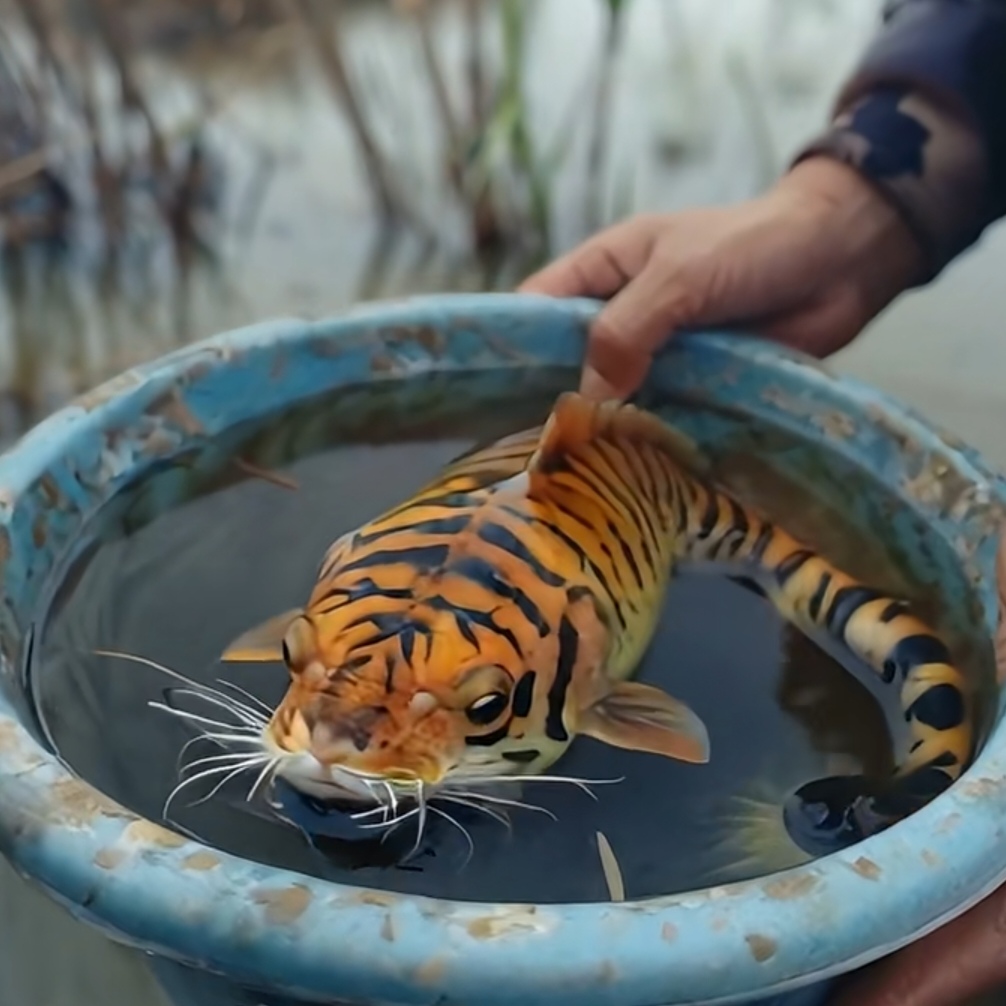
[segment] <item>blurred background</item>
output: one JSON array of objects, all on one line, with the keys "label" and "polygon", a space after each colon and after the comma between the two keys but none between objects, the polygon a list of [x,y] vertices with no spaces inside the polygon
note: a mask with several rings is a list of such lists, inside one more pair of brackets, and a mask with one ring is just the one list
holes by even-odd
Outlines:
[{"label": "blurred background", "polygon": [[764,188],[782,169],[796,144],[821,122],[835,88],[875,22],[878,0],[399,0],[0,0],[0,435],[7,439],[73,394],[138,361],[216,331],[274,315],[324,315],[357,300],[419,291],[508,288],[540,262],[628,212],[744,198]]},{"label": "blurred background", "polygon": [[[744,199],[769,186],[801,143],[824,123],[835,92],[877,23],[881,0],[342,0],[0,0],[0,447],[62,402],[124,368],[216,331],[278,315],[325,316],[359,300],[419,292],[508,289],[542,261],[627,213]],[[1006,234],[996,232],[930,287],[899,300],[833,366],[896,394],[1006,465],[998,418],[1006,411],[1006,343],[1000,332],[1006,288],[993,282]],[[142,962],[76,926],[1,868],[0,914],[9,921],[0,955],[0,1001],[33,1006],[89,1001],[154,1004],[160,1001]]]}]

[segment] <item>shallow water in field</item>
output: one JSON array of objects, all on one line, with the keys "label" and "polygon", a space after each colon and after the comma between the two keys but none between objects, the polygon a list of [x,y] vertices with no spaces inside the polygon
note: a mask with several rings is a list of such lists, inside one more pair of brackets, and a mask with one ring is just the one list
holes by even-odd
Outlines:
[{"label": "shallow water in field", "polygon": [[[297,829],[273,816],[261,799],[244,800],[256,773],[245,773],[201,805],[187,806],[209,792],[219,776],[193,786],[171,805],[175,825],[235,854],[351,883],[463,899],[549,902],[606,899],[595,834],[602,831],[616,852],[629,898],[653,896],[765,873],[791,865],[800,857],[781,840],[778,804],[788,790],[822,774],[889,771],[893,751],[881,706],[854,676],[781,620],[765,600],[727,578],[693,573],[680,576],[669,590],[661,626],[638,675],[688,702],[708,725],[713,755],[708,766],[691,766],[579,739],[553,771],[590,779],[624,777],[624,782],[593,787],[596,799],[573,787],[529,783],[505,795],[545,807],[551,815],[510,808],[512,832],[490,817],[460,806],[448,808],[473,839],[473,856],[460,829],[440,817],[432,820],[419,854],[402,867],[395,862],[416,837],[410,821],[382,845],[375,831],[364,837],[318,839],[313,849]],[[77,772],[134,810],[157,820],[176,780],[176,759],[193,730],[146,704],[172,683],[161,672],[92,653],[96,649],[120,650],[150,658],[210,684],[222,676],[272,704],[283,692],[287,675],[279,665],[220,665],[215,658],[230,640],[249,625],[305,600],[323,550],[336,536],[402,499],[463,449],[540,420],[552,399],[546,376],[539,393],[487,420],[459,415],[418,427],[410,409],[337,436],[338,419],[360,405],[309,409],[273,425],[241,446],[239,456],[297,480],[294,490],[192,457],[144,482],[105,517],[93,546],[69,570],[42,635],[31,677],[41,719],[60,753]],[[836,534],[842,523],[821,504],[811,506],[762,476],[758,484],[777,494],[775,510],[784,518],[788,505],[807,524],[829,528],[832,548],[885,572],[884,582],[900,579],[892,561],[864,540]],[[152,520],[155,495],[173,482],[191,497]],[[286,794],[298,820],[331,830],[340,818],[323,819]],[[733,460],[733,480],[740,488],[755,481],[750,466]],[[218,753],[202,744],[189,750],[188,758]],[[189,701],[183,707],[213,716],[214,708]]]}]

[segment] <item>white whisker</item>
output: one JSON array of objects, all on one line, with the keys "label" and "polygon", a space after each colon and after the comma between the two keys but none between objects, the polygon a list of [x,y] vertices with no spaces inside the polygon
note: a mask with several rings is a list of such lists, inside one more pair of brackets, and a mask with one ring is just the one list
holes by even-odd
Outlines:
[{"label": "white whisker", "polygon": [[[251,744],[261,750],[261,739],[257,736],[244,736],[212,733],[207,731],[189,739],[182,747],[176,760],[176,771],[181,764],[188,749],[198,743],[204,741],[208,741],[215,744],[219,747],[225,747],[225,742]],[[251,755],[252,751],[244,751],[244,755]]]},{"label": "white whisker", "polygon": [[293,819],[282,814],[280,806],[269,801],[269,807],[277,819],[293,828],[311,849],[317,848],[313,837],[302,825]]},{"label": "white whisker", "polygon": [[97,649],[92,652],[96,655],[123,659],[129,661],[135,662],[159,671],[187,685],[199,688],[204,687],[200,683],[149,658],[120,651]]},{"label": "white whisker", "polygon": [[392,830],[405,821],[419,813],[419,808],[416,807],[403,813],[392,819],[360,825],[361,830],[372,830],[384,828]]},{"label": "white whisker", "polygon": [[[382,820],[358,825],[363,830],[383,829],[384,833],[381,837],[381,843],[385,842],[401,824],[413,817],[418,817],[416,841],[407,855],[402,858],[403,863],[416,854],[422,842],[429,808],[425,795],[424,783],[416,781],[414,795],[418,805],[402,813],[395,813],[390,819],[386,813],[390,809],[387,805],[351,815],[356,821],[383,811],[385,812]],[[383,784],[396,811],[398,807],[397,795],[388,781],[384,781]]]},{"label": "white whisker", "polygon": [[538,775],[495,775],[493,776],[478,776],[466,777],[458,781],[469,787],[481,785],[490,785],[498,783],[528,783],[565,784],[572,785],[580,789],[593,799],[597,799],[596,795],[590,790],[588,786],[599,785],[616,784],[624,781],[624,777],[605,779],[585,779],[573,777]]},{"label": "white whisker", "polygon": [[180,688],[175,690],[178,695],[187,695],[200,699],[218,707],[229,713],[242,722],[251,727],[261,728],[267,724],[268,720],[258,712],[247,707],[228,696],[221,696],[217,694],[208,694],[189,688]]},{"label": "white whisker", "polygon": [[205,735],[201,734],[196,737],[192,738],[185,743],[177,756],[175,766],[176,772],[179,771],[184,759],[184,757],[189,748],[198,742],[206,739]]},{"label": "white whisker", "polygon": [[262,786],[276,769],[281,759],[280,757],[275,757],[269,760],[251,788],[246,798],[246,802],[251,802],[261,786]]},{"label": "white whisker", "polygon": [[254,706],[264,712],[267,716],[271,717],[276,710],[268,706],[265,702],[243,688],[233,683],[223,679],[217,678],[216,680],[222,685],[233,690],[246,698],[252,702]]},{"label": "white whisker", "polygon": [[[365,783],[376,806],[364,811],[359,811],[350,816],[355,820],[361,820],[381,814],[384,824],[398,816],[399,802],[393,786],[387,781],[381,781],[378,789],[378,784],[364,778]],[[382,791],[386,796],[386,800],[381,796]]]},{"label": "white whisker", "polygon": [[206,739],[218,742],[240,743],[251,744],[262,750],[262,741],[259,735],[250,735],[219,733],[207,732],[201,735],[202,739]]},{"label": "white whisker", "polygon": [[383,815],[385,823],[388,819],[388,814],[391,809],[388,804],[382,804],[367,810],[354,812],[348,816],[353,820],[362,820],[373,817],[377,815]]},{"label": "white whisker", "polygon": [[383,784],[385,790],[388,795],[388,801],[387,808],[394,817],[398,812],[398,798],[393,786],[389,783],[385,781]]},{"label": "white whisker", "polygon": [[[386,829],[380,839],[380,844],[384,844],[390,838],[393,833],[400,825],[405,818],[414,816],[410,813]],[[407,862],[410,857],[411,853],[401,858],[400,862]],[[418,807],[414,813],[418,814]]]},{"label": "white whisker", "polygon": [[[189,748],[202,741],[209,741],[219,747],[225,747],[223,741],[217,738],[223,737],[226,738],[226,735],[220,735],[207,732],[203,732],[187,741],[180,750],[175,764],[176,771],[180,771],[185,756]],[[257,738],[239,738],[242,743],[248,743],[259,744]],[[252,751],[244,751],[243,755],[250,756]]]},{"label": "white whisker", "polygon": [[268,722],[268,717],[258,710],[230,695],[211,688],[187,688],[175,687],[170,689],[180,695],[187,694],[192,696],[217,705],[242,718],[248,718],[257,723]]},{"label": "white whisker", "polygon": [[202,758],[184,765],[181,770],[184,773],[203,765],[218,763],[234,762],[247,759],[249,756],[249,752],[232,752],[223,754],[210,756]]},{"label": "white whisker", "polygon": [[[235,766],[229,764],[224,764],[211,767],[185,779],[177,785],[169,796],[169,800],[184,788],[198,781],[229,770]],[[256,755],[247,757],[238,764],[256,764],[260,762],[261,756]]]},{"label": "white whisker", "polygon": [[212,695],[225,700],[235,701],[228,695],[153,660],[142,656],[121,651],[101,649],[94,649],[94,655],[116,658],[125,660],[140,664],[161,672],[187,686],[207,695]]},{"label": "white whisker", "polygon": [[211,799],[226,783],[240,774],[252,766],[242,764],[234,768],[232,772],[219,781],[211,791],[203,797],[188,806],[190,807],[198,805]]},{"label": "white whisker", "polygon": [[544,807],[520,801],[487,794],[475,793],[461,789],[449,791],[452,793],[473,800],[477,800],[496,805],[513,807],[538,812],[550,817],[554,821],[558,820],[555,814]]},{"label": "white whisker", "polygon": [[368,778],[360,779],[366,788],[371,799],[375,804],[380,805],[384,802],[380,794],[382,788],[387,790],[389,784],[377,782]]},{"label": "white whisker", "polygon": [[185,788],[202,779],[208,778],[221,773],[229,773],[219,785],[212,790],[210,794],[190,806],[198,805],[216,793],[223,784],[234,775],[248,768],[261,763],[263,756],[258,755],[248,758],[235,767],[231,764],[218,765],[202,771],[181,781],[169,794],[162,810],[162,817],[167,820],[168,809],[173,801]]},{"label": "white whisker", "polygon": [[149,700],[147,706],[151,708],[161,710],[178,718],[205,725],[219,727],[225,729],[246,732],[250,735],[256,735],[261,731],[251,727],[212,719],[184,710],[179,709],[156,700]]},{"label": "white whisker", "polygon": [[484,806],[478,803],[473,799],[466,799],[459,796],[441,793],[435,795],[434,799],[438,799],[467,807],[479,811],[496,820],[507,828],[507,830],[512,832],[512,824],[508,817],[503,813]]},{"label": "white whisker", "polygon": [[427,804],[424,784],[420,779],[416,786],[416,797],[418,805],[419,817],[417,825],[417,831],[415,843],[405,860],[409,859],[419,851],[424,835],[427,819],[428,804]]},{"label": "white whisker", "polygon": [[429,808],[430,812],[438,815],[446,820],[462,833],[468,845],[468,852],[461,868],[466,867],[474,854],[474,842],[468,830],[462,825],[451,815],[430,803]]}]

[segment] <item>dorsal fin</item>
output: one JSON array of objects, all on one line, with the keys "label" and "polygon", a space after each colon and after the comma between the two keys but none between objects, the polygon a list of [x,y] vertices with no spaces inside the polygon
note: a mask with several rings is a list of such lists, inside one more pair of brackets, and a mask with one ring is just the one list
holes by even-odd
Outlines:
[{"label": "dorsal fin", "polygon": [[283,660],[283,643],[286,632],[292,622],[303,612],[301,608],[289,610],[273,616],[247,630],[229,644],[219,658],[222,662],[277,662]]},{"label": "dorsal fin", "polygon": [[592,441],[608,438],[647,443],[657,450],[671,457],[674,461],[693,474],[705,474],[708,470],[708,462],[692,440],[657,417],[634,406],[617,401],[596,402],[575,392],[566,392],[559,397],[542,431],[539,443],[527,466],[528,473],[546,473],[567,454]]}]

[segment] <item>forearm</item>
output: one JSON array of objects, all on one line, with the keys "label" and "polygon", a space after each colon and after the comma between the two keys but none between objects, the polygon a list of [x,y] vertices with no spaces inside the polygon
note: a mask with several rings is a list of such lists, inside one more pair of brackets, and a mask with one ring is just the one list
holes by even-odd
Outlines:
[{"label": "forearm", "polygon": [[831,127],[802,151],[798,161],[821,152],[856,168],[896,207],[926,253],[925,280],[974,243],[990,223],[1006,214],[1006,0],[897,0],[886,4],[884,24],[841,93]]}]

